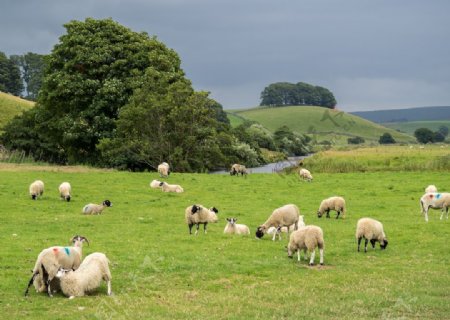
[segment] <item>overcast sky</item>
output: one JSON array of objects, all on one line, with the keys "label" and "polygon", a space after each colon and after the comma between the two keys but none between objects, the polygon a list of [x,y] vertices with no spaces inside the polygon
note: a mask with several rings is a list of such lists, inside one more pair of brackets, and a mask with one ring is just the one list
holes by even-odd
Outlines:
[{"label": "overcast sky", "polygon": [[260,102],[260,93],[269,84],[283,81],[295,83],[300,81],[322,86],[332,90],[337,100],[339,109],[347,111],[450,105],[450,0],[0,0],[0,50],[9,55],[30,52],[48,54],[65,31],[63,24],[73,20],[83,20],[88,17],[99,18],[111,18],[135,31],[146,31],[180,54],[183,68],[196,89],[210,91],[212,97],[227,109],[257,106]]}]

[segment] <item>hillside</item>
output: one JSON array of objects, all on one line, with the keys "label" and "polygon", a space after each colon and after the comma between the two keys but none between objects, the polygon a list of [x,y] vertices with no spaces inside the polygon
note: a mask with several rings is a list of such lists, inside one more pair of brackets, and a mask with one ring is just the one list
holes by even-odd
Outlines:
[{"label": "hillside", "polygon": [[266,108],[258,108],[243,110],[232,110],[234,115],[258,122],[268,129],[273,132],[281,126],[286,125],[292,130],[299,133],[307,133],[314,136],[319,142],[325,140],[340,144],[346,144],[349,137],[359,136],[364,138],[368,142],[378,142],[379,137],[386,132],[390,132],[397,142],[415,142],[413,137],[382,126],[348,113],[340,111],[317,107],[293,106],[288,107]]},{"label": "hillside", "polygon": [[372,111],[352,112],[351,114],[355,115],[368,120],[378,123],[397,122],[420,121],[450,120],[450,106],[440,106],[438,107],[424,107],[416,108],[400,109],[380,110]]},{"label": "hillside", "polygon": [[411,135],[415,134],[414,133],[414,131],[420,128],[427,128],[433,131],[437,131],[438,130],[440,126],[447,126],[450,130],[450,120],[443,120],[441,121],[422,121],[400,122],[395,122],[385,123],[382,125]]},{"label": "hillside", "polygon": [[6,93],[0,92],[0,134],[4,125],[11,119],[15,116],[22,113],[24,111],[29,109],[33,107],[35,103]]}]

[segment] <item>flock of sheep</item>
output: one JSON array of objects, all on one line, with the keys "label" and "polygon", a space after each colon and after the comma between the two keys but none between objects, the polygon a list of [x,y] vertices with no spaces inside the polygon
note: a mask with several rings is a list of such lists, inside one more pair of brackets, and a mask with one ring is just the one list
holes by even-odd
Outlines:
[{"label": "flock of sheep", "polygon": [[[50,297],[55,291],[60,290],[70,298],[83,295],[99,286],[102,280],[106,281],[109,295],[111,294],[111,273],[109,269],[109,259],[102,253],[94,253],[89,255],[82,261],[82,246],[83,242],[89,243],[86,237],[76,235],[72,239],[72,246],[68,247],[60,246],[55,246],[42,250],[37,259],[25,295],[28,295],[29,287],[33,284],[37,292],[47,292]],[[298,207],[294,204],[288,204],[274,210],[265,222],[258,227],[255,234],[257,238],[261,238],[266,234],[272,235],[272,240],[280,239],[283,232],[290,234],[287,252],[290,259],[297,251],[298,261],[303,250],[306,261],[308,252],[310,256],[309,265],[314,265],[316,247],[319,251],[321,266],[324,262],[324,238],[323,231],[320,227],[312,225],[306,225]],[[362,218],[358,220],[356,230],[357,248],[360,252],[360,243],[365,238],[364,251],[367,252],[368,241],[374,249],[376,242],[380,242],[380,248],[385,249],[388,243],[382,223],[371,218]],[[185,221],[188,226],[190,235],[195,224],[197,234],[202,223],[206,235],[208,223],[214,223],[218,221],[218,211],[215,207],[207,208],[199,204],[195,204],[185,208]],[[448,210],[450,206],[450,193],[438,193],[436,186],[430,185],[425,189],[425,193],[420,200],[421,209],[428,223],[428,212],[430,208],[442,210],[441,221],[445,212],[448,220]],[[335,196],[323,200],[320,205],[317,214],[320,219],[324,214],[330,219],[330,211],[336,211],[336,218],[345,218],[346,210],[346,204],[344,198]],[[250,228],[243,224],[237,224],[237,218],[227,218],[227,223],[224,230],[224,234],[250,235]],[[179,193],[184,191],[182,187],[154,179],[150,184],[150,188],[159,188],[164,192],[174,192]],[[104,209],[113,205],[106,199],[101,205],[93,204],[88,204],[81,209],[84,214],[101,214]],[[44,193],[44,183],[38,179],[29,186],[30,197],[35,200]],[[62,200],[71,201],[71,185],[67,182],[62,182],[58,189]],[[230,171],[230,175],[247,175],[248,172],[244,165],[234,164]],[[170,174],[170,166],[164,162],[157,167],[161,178],[167,178]],[[299,172],[299,176],[305,180],[311,182],[313,178],[310,172],[303,168]]]}]

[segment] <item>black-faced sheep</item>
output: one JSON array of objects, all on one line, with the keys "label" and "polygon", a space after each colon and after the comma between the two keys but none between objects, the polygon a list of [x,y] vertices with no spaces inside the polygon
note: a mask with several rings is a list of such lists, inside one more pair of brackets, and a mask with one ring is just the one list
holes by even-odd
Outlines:
[{"label": "black-faced sheep", "polygon": [[360,218],[357,223],[356,234],[356,238],[358,242],[357,250],[360,251],[360,245],[362,238],[365,238],[365,252],[367,252],[368,241],[372,242],[371,243],[373,248],[375,248],[376,241],[380,243],[380,247],[383,251],[387,247],[388,243],[387,239],[384,232],[382,223],[374,219],[370,218]]},{"label": "black-faced sheep", "polygon": [[32,199],[32,200],[36,200],[38,196],[42,196],[44,192],[44,185],[43,181],[39,180],[37,180],[30,184],[29,188],[29,192]]},{"label": "black-faced sheep", "polygon": [[243,224],[236,224],[237,218],[227,218],[226,220],[228,221],[226,227],[225,225],[224,233],[227,234],[250,235],[250,231],[249,227]]},{"label": "black-faced sheep", "polygon": [[[270,227],[267,231],[266,233],[273,236],[276,233],[281,241],[281,237],[280,233],[288,233],[288,227],[284,227],[278,228],[278,229],[274,227]],[[289,225],[289,230],[293,230],[298,229],[301,227],[305,226],[304,217],[303,215],[300,215],[297,224],[296,223],[297,227],[296,229],[294,224],[290,226]]]},{"label": "black-faced sheep", "polygon": [[161,181],[157,180],[152,180],[150,184],[150,187],[153,188],[160,188]]},{"label": "black-faced sheep", "polygon": [[184,191],[184,189],[179,185],[169,184],[165,182],[160,182],[160,186],[162,191],[164,192],[168,192],[183,193]]},{"label": "black-faced sheep", "polygon": [[[256,237],[262,238],[265,233],[267,233],[268,229],[271,227],[279,228],[284,227],[288,227],[288,233],[290,231],[289,226],[294,224],[294,229],[297,230],[297,224],[299,217],[300,212],[297,206],[293,204],[289,204],[282,207],[275,209],[270,216],[266,221],[266,222],[258,227],[256,233]],[[276,232],[271,240],[275,241]]]},{"label": "black-faced sheep", "polygon": [[214,223],[218,222],[218,216],[217,218],[218,210],[214,207],[208,209],[201,205],[193,205],[186,208],[185,213],[185,220],[188,225],[189,229],[189,233],[192,234],[192,228],[195,223],[196,227],[195,235],[197,235],[199,229],[199,225],[202,224],[204,225],[204,233],[207,234],[207,223]]},{"label": "black-faced sheep", "polygon": [[230,175],[237,175],[241,174],[241,176],[247,175],[249,173],[244,165],[237,164],[233,164],[230,171]]},{"label": "black-faced sheep", "polygon": [[63,182],[59,187],[59,191],[61,199],[65,200],[69,202],[70,202],[71,198],[71,186],[69,182]]},{"label": "black-faced sheep", "polygon": [[101,214],[103,210],[107,207],[112,207],[112,203],[108,200],[105,200],[101,205],[95,204],[88,204],[83,207],[82,212],[85,214]]},{"label": "black-faced sheep", "polygon": [[422,213],[425,214],[425,221],[428,222],[428,213],[429,209],[441,209],[441,214],[440,218],[442,221],[445,211],[447,220],[448,218],[448,213],[450,205],[450,193],[426,193],[421,197],[420,202]]},{"label": "black-faced sheep", "polygon": [[300,251],[304,250],[305,259],[307,259],[306,253],[307,249],[311,254],[309,265],[310,263],[311,267],[314,263],[315,255],[315,250],[318,246],[320,254],[320,265],[323,265],[324,261],[324,245],[323,232],[321,228],[317,226],[312,225],[308,225],[297,230],[293,232],[290,236],[290,240],[288,246],[288,257],[292,258],[293,254],[297,251],[298,255],[298,261],[300,261]]},{"label": "black-faced sheep", "polygon": [[336,219],[338,219],[340,214],[342,213],[342,218],[344,219],[345,218],[346,208],[346,204],[344,198],[335,196],[323,200],[321,203],[317,213],[317,214],[320,219],[325,212],[327,216],[325,217],[330,218],[329,212],[332,210],[336,211],[337,213]]}]

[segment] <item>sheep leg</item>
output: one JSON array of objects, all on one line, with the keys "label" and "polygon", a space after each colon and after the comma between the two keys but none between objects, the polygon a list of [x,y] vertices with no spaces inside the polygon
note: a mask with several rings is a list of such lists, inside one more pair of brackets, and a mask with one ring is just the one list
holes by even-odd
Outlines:
[{"label": "sheep leg", "polygon": [[189,227],[189,233],[192,234],[192,228],[194,224],[190,224],[188,225]]},{"label": "sheep leg", "polygon": [[368,240],[366,237],[365,242],[365,252],[367,252]]},{"label": "sheep leg", "polygon": [[35,278],[38,274],[39,273],[34,273],[29,281],[27,288],[24,295],[27,296],[29,291],[29,287],[32,285]]},{"label": "sheep leg", "polygon": [[110,296],[112,292],[111,289],[111,280],[107,280],[107,285],[108,289],[107,289],[108,291],[107,292],[108,296]]},{"label": "sheep leg", "polygon": [[338,219],[340,214],[340,211],[337,211],[337,214],[336,219]]},{"label": "sheep leg", "polygon": [[442,221],[444,214],[444,206],[441,211],[440,221],[441,219]]},{"label": "sheep leg", "polygon": [[325,264],[323,263],[324,257],[323,258],[324,254],[324,250],[322,247],[320,250],[319,248],[320,256],[320,265],[321,265]]},{"label": "sheep leg", "polygon": [[53,297],[51,289],[51,285],[50,284],[51,280],[49,279],[48,278],[46,283],[47,285],[47,289],[48,295],[49,297]]},{"label": "sheep leg", "polygon": [[204,223],[204,234],[207,234],[207,223]]},{"label": "sheep leg", "polygon": [[302,261],[301,260],[300,251],[302,250],[298,249],[297,252],[298,258],[298,262]]},{"label": "sheep leg", "polygon": [[308,259],[307,253],[307,249],[306,248],[303,250],[304,254],[305,261],[309,260]]},{"label": "sheep leg", "polygon": [[358,242],[357,251],[360,252],[360,245],[362,238],[363,237],[359,237],[358,240]]},{"label": "sheep leg", "polygon": [[326,213],[326,218],[330,218],[330,213],[329,215],[330,210],[327,210]]},{"label": "sheep leg", "polygon": [[196,230],[195,235],[197,235],[199,230],[199,225],[197,222],[196,226]]},{"label": "sheep leg", "polygon": [[425,221],[428,222],[428,214],[429,206],[425,211]]},{"label": "sheep leg", "polygon": [[315,265],[314,264],[315,254],[315,250],[314,250],[311,252],[311,256],[309,264],[311,266]]},{"label": "sheep leg", "polygon": [[370,241],[373,249],[375,249],[376,240],[372,239]]}]

